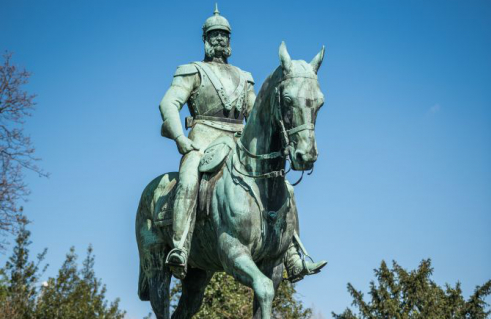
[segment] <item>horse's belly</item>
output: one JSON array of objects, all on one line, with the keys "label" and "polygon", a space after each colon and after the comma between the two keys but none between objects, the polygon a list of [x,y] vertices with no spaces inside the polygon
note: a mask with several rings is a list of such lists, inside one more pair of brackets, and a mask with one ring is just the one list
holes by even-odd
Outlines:
[{"label": "horse's belly", "polygon": [[191,265],[196,268],[218,271],[223,270],[217,251],[217,239],[216,232],[212,223],[208,218],[203,220],[198,220],[196,223],[191,246],[191,253],[189,259]]},{"label": "horse's belly", "polygon": [[286,215],[285,218],[278,219],[273,223],[266,221],[265,222],[262,245],[258,251],[258,257],[261,258],[267,257],[269,259],[275,259],[281,256],[285,253],[289,246],[291,242],[294,230],[292,226],[288,221]]}]

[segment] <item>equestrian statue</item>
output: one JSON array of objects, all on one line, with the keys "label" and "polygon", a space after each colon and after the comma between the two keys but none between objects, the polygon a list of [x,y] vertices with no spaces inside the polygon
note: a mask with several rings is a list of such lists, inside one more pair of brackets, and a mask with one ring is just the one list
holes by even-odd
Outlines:
[{"label": "equestrian statue", "polygon": [[[299,237],[299,224],[292,185],[285,178],[287,160],[291,169],[301,171],[312,170],[318,154],[314,134],[316,116],[324,101],[317,78],[317,73],[324,56],[324,47],[310,63],[291,59],[283,42],[279,48],[280,65],[264,82],[257,97],[254,92],[254,81],[251,74],[229,64],[231,26],[215,7],[214,15],[207,19],[203,25],[204,61],[178,66],[171,85],[159,105],[163,121],[161,135],[175,141],[179,152],[183,155],[179,171],[158,176],[143,190],[136,217],[136,234],[140,259],[138,293],[141,300],[149,301],[158,319],[172,319],[191,318],[199,311],[206,286],[215,272],[224,271],[254,291],[254,318],[270,319],[274,294],[282,279],[285,268],[290,282],[298,281],[309,275],[317,273],[328,263],[308,261],[309,256]],[[170,318],[170,284],[172,275],[182,280],[182,294],[175,312]],[[179,113],[184,104],[188,105],[191,116],[185,119],[186,127],[191,129],[188,138],[184,135]]]}]

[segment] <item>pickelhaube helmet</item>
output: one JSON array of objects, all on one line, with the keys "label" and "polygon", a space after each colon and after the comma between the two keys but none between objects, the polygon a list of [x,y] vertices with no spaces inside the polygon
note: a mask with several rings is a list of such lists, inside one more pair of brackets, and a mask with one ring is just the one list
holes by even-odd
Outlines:
[{"label": "pickelhaube helmet", "polygon": [[222,30],[231,33],[231,28],[229,23],[227,19],[219,14],[217,3],[216,5],[215,3],[215,8],[214,15],[208,18],[205,22],[202,28],[203,30],[203,39],[209,31],[216,30]]}]

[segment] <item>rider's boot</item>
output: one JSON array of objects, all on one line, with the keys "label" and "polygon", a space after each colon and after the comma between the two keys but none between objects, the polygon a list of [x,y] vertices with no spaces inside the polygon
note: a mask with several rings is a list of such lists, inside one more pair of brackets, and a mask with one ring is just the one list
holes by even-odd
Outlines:
[{"label": "rider's boot", "polygon": [[190,234],[195,201],[191,200],[182,200],[173,208],[178,211],[174,211],[173,240],[174,248],[169,253],[166,259],[165,263],[170,269],[174,276],[179,279],[184,279],[187,272],[187,263],[190,240],[188,240]]},{"label": "rider's boot", "polygon": [[284,263],[287,271],[288,279],[292,284],[301,280],[307,275],[311,275],[319,273],[322,268],[327,264],[327,261],[313,262],[306,260],[305,257],[309,257],[304,250],[300,255],[300,250],[302,250],[303,245],[297,244],[292,241],[286,253]]}]

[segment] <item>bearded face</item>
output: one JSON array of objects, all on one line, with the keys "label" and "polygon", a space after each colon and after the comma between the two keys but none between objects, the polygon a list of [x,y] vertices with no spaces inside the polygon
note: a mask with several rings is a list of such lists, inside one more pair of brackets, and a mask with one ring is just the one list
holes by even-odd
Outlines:
[{"label": "bearded face", "polygon": [[221,30],[213,30],[208,32],[205,39],[205,52],[206,60],[211,60],[211,61],[215,60],[220,59],[226,62],[228,57],[231,55],[230,36],[228,32]]}]

